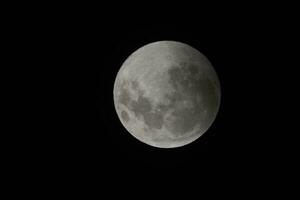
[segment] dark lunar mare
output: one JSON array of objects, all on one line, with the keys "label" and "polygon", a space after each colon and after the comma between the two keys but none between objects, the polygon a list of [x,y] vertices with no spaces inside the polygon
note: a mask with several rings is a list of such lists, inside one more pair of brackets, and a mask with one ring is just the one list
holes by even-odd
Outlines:
[{"label": "dark lunar mare", "polygon": [[[144,96],[144,91],[139,88],[138,82],[134,81],[131,81],[131,86],[133,90],[137,91],[138,95],[138,99],[136,101],[132,99],[131,98],[127,89],[123,84],[121,88],[120,103],[121,103],[129,109],[139,118],[143,116],[144,118],[145,124],[147,125],[149,129],[161,129],[163,125],[163,114],[166,110],[166,109],[163,105],[159,105],[160,110],[156,109],[153,109],[151,104],[149,100],[145,97]],[[130,120],[129,117],[124,114],[120,113],[122,118],[126,122]]]},{"label": "dark lunar mare", "polygon": [[[161,129],[164,123],[163,117],[165,112],[170,109],[173,109],[172,115],[174,116],[174,122],[166,126],[167,129],[177,137],[183,136],[187,132],[191,131],[200,122],[208,122],[207,118],[213,118],[212,113],[216,110],[209,110],[216,108],[218,103],[213,92],[215,89],[212,82],[208,79],[202,79],[200,72],[199,66],[187,64],[188,63],[181,63],[177,66],[173,66],[168,69],[169,78],[169,82],[176,91],[165,96],[170,101],[170,105],[159,104],[156,109],[152,108],[150,101],[144,97],[144,91],[140,89],[139,85],[137,81],[131,81],[131,86],[133,90],[137,91],[138,95],[138,99],[136,101],[131,98],[127,88],[129,84],[122,84],[121,89],[120,102],[130,110],[139,118],[143,116],[145,123],[150,130],[157,129]],[[127,123],[130,119],[128,113],[122,110],[121,115],[122,119]],[[183,101],[189,102],[192,107],[184,106]],[[198,95],[202,100],[198,102],[197,97]],[[208,111],[204,112],[204,107]],[[201,125],[206,126],[206,123]]]}]

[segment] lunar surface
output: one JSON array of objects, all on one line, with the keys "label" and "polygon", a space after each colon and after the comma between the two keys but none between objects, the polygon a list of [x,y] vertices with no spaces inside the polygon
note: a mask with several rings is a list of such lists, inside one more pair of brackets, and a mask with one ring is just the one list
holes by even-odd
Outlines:
[{"label": "lunar surface", "polygon": [[220,105],[220,99],[221,95],[219,79],[212,65],[204,55],[192,47],[183,43],[172,41],[159,41],[143,46],[130,55],[120,68],[115,81],[113,93],[115,109],[120,120],[123,125],[129,133],[140,141],[152,146],[162,148],[170,148],[179,147],[193,142],[207,131],[215,119]]}]

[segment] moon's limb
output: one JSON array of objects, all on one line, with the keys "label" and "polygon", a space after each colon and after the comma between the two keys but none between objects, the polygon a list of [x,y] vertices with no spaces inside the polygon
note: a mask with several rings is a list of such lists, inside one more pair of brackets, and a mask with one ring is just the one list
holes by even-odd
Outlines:
[{"label": "moon's limb", "polygon": [[114,101],[116,110],[121,122],[128,131],[135,137],[141,141],[152,146],[164,148],[176,147],[185,145],[197,139],[210,127],[216,116],[220,103],[220,85],[217,75],[212,66],[205,56],[195,49],[185,44],[171,41],[162,41],[149,44],[135,51],[123,64],[117,75],[114,87]]}]

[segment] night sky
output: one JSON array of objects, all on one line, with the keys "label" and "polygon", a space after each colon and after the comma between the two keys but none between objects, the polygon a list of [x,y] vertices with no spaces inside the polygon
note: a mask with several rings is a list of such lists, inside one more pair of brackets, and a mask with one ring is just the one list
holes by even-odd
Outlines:
[{"label": "night sky", "polygon": [[[277,50],[280,43],[279,34],[275,35],[277,21],[245,15],[239,19],[236,17],[224,18],[217,14],[215,18],[205,18],[195,15],[192,20],[185,18],[179,21],[174,19],[153,21],[110,19],[103,17],[69,18],[57,19],[57,23],[50,18],[53,28],[46,26],[44,30],[39,29],[41,40],[40,46],[47,46],[48,54],[41,52],[40,60],[48,63],[47,73],[55,73],[49,84],[58,87],[52,91],[59,95],[49,97],[53,110],[58,110],[49,121],[50,125],[45,126],[50,134],[39,135],[43,142],[36,142],[47,151],[39,157],[46,159],[48,169],[55,169],[50,173],[76,179],[75,173],[80,177],[89,177],[91,183],[101,179],[110,180],[139,180],[143,183],[148,180],[163,179],[167,180],[185,178],[190,178],[197,181],[208,179],[213,181],[234,179],[238,182],[245,180],[259,178],[261,173],[270,178],[272,175],[269,170],[280,154],[274,141],[279,137],[278,133],[280,123],[275,122],[281,111],[278,90],[284,91],[278,81],[282,72],[278,66],[281,52]],[[159,40],[172,40],[186,43],[200,51],[209,59],[218,75],[221,86],[221,104],[216,120],[206,133],[194,142],[179,148],[167,149],[154,148],[135,139],[122,125],[115,111],[113,99],[113,86],[118,70],[129,55],[142,46]]]},{"label": "night sky", "polygon": [[[179,171],[198,174],[204,176],[213,171],[223,174],[228,170],[245,169],[255,164],[257,160],[261,159],[260,148],[261,150],[260,136],[257,129],[263,121],[259,110],[266,99],[260,97],[265,94],[264,89],[265,85],[261,85],[263,70],[260,66],[263,46],[257,46],[264,36],[259,34],[256,29],[246,26],[222,22],[222,23],[202,24],[152,23],[117,26],[113,28],[107,33],[108,37],[101,41],[99,48],[106,53],[100,65],[94,67],[98,71],[97,84],[97,126],[99,145],[105,157],[104,161],[109,169],[118,171],[126,174],[127,170],[136,174],[147,172],[152,173],[164,171],[173,172]],[[201,138],[190,144],[180,148],[168,149],[153,148],[138,141],[127,132],[120,122],[114,109],[112,92],[115,77],[122,64],[129,55],[141,46],[160,40],[174,40],[189,44],[207,56],[213,65],[220,79],[222,96],[220,109],[216,119],[212,126]],[[103,130],[103,123],[106,128]]]},{"label": "night sky", "polygon": [[[185,187],[187,194],[193,191],[199,192],[197,198],[201,197],[203,184],[209,187],[213,193],[222,194],[218,189],[224,187],[234,192],[244,190],[244,196],[249,197],[255,187],[263,191],[267,185],[280,187],[289,181],[278,181],[290,171],[289,160],[298,161],[298,155],[291,154],[299,151],[289,149],[300,145],[289,145],[290,140],[298,143],[287,134],[298,135],[298,131],[288,131],[289,126],[296,124],[293,115],[297,113],[293,104],[294,96],[298,91],[298,73],[292,72],[292,68],[298,69],[299,64],[289,63],[293,55],[298,53],[289,46],[298,48],[291,36],[296,33],[291,27],[297,27],[297,23],[291,19],[298,19],[280,5],[276,9],[272,7],[275,2],[263,6],[261,2],[255,6],[247,3],[231,4],[224,2],[228,7],[215,4],[210,10],[200,3],[198,7],[181,1],[177,11],[169,5],[165,8],[161,5],[145,1],[140,4],[141,8],[136,8],[136,2],[129,10],[117,2],[109,9],[100,4],[94,7],[90,5],[85,9],[75,4],[47,6],[36,9],[32,6],[33,11],[21,8],[20,16],[6,15],[5,19],[16,18],[14,23],[9,23],[12,39],[2,38],[10,43],[10,48],[22,55],[13,54],[11,61],[21,62],[17,64],[11,63],[8,67],[16,74],[20,74],[26,80],[16,84],[18,88],[24,88],[24,94],[16,90],[11,90],[16,96],[13,103],[28,110],[10,112],[23,123],[13,122],[8,134],[13,137],[13,144],[4,149],[10,160],[7,164],[12,166],[13,172],[8,174],[13,182],[26,186],[31,181],[37,185],[51,190],[47,194],[58,188],[62,190],[86,187],[97,192],[100,197],[107,187],[114,190],[113,194],[122,195],[119,189],[129,187],[129,192],[135,191],[137,186],[145,189],[147,194],[164,191],[176,194]],[[116,76],[122,64],[130,54],[146,44],[162,40],[173,40],[188,44],[203,53],[210,61],[219,77],[221,89],[221,105],[216,119],[207,132],[194,142],[179,148],[163,149],[152,147],[137,140],[123,127],[114,108],[113,95],[113,87]],[[15,84],[15,79],[3,83],[5,89],[10,83]],[[13,127],[19,127],[21,131],[14,131]],[[24,82],[30,82],[28,87]],[[36,187],[30,189],[37,191]],[[28,72],[28,77],[23,71]]]}]

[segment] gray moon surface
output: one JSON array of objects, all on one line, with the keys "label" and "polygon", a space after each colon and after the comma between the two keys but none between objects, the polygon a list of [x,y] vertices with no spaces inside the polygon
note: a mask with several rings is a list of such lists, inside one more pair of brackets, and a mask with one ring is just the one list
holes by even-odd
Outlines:
[{"label": "gray moon surface", "polygon": [[114,85],[113,94],[115,108],[118,116],[121,122],[128,132],[137,139],[142,142],[155,147],[164,148],[173,148],[183,146],[194,141],[205,133],[212,124],[216,117],[220,106],[221,95],[220,84],[218,77],[212,65],[204,55],[194,48],[184,43],[173,41],[158,41],[141,47],[130,55],[123,64],[117,74]]}]

